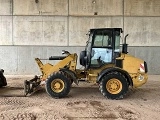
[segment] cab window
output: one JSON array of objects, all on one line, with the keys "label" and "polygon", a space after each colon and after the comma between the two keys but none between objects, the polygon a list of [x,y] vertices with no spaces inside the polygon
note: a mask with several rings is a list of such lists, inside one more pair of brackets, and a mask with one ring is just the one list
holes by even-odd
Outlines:
[{"label": "cab window", "polygon": [[110,31],[106,32],[108,31],[100,31],[96,33],[94,37],[94,42],[93,47],[111,47],[112,43],[112,37]]}]

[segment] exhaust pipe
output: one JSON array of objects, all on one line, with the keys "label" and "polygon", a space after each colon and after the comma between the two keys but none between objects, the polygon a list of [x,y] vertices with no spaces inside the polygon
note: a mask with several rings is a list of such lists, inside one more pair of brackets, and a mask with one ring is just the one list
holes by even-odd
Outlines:
[{"label": "exhaust pipe", "polygon": [[122,53],[128,54],[126,53],[128,53],[128,49],[127,51],[128,47],[128,44],[126,44],[126,38],[127,38],[129,34],[127,34],[124,39],[124,42],[122,46]]}]

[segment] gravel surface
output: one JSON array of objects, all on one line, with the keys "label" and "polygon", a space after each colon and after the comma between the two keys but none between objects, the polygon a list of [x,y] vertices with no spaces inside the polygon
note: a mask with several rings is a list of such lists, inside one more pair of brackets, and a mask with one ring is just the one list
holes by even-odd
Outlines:
[{"label": "gravel surface", "polygon": [[[121,100],[110,100],[103,97],[98,88],[98,86],[90,83],[82,82],[77,86],[73,83],[72,88],[69,94],[66,98],[58,99],[51,98],[46,92],[44,88],[42,88],[38,91],[28,97],[23,97],[23,84],[24,80],[31,78],[27,77],[17,77],[15,76],[11,77],[7,77],[8,85],[6,88],[0,88],[0,95],[13,95],[17,97],[0,97],[0,120],[159,120],[160,118],[160,76],[156,75],[150,75],[147,83],[141,87],[136,89],[130,89],[127,95]],[[17,89],[13,88],[17,86]]]}]

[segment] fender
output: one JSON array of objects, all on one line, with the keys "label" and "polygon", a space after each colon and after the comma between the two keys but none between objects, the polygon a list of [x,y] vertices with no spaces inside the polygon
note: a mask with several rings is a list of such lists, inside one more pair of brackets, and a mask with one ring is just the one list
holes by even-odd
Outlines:
[{"label": "fender", "polygon": [[129,85],[133,86],[132,78],[131,77],[128,73],[128,72],[125,71],[121,69],[117,68],[110,67],[110,68],[105,69],[100,72],[98,78],[96,82],[99,83],[100,82],[102,77],[106,74],[110,72],[116,71],[122,73],[124,76],[125,74],[125,76],[127,79],[129,83]]},{"label": "fender", "polygon": [[77,86],[78,84],[77,75],[72,71],[66,68],[60,68],[60,72],[61,71],[65,72],[71,76],[72,76],[73,80],[73,81]]}]

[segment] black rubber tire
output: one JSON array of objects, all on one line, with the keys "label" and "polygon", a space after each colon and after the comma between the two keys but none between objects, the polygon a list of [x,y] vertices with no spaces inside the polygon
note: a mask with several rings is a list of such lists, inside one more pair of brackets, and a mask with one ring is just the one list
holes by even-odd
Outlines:
[{"label": "black rubber tire", "polygon": [[[66,96],[67,96],[70,91],[71,85],[70,81],[64,73],[59,71],[60,72],[56,72],[52,74],[47,78],[46,83],[46,91],[51,97],[56,98],[62,98]],[[57,93],[52,90],[51,85],[52,81],[56,80],[54,79],[61,79],[62,80],[64,84],[64,88],[61,92]]]},{"label": "black rubber tire", "polygon": [[[101,80],[99,85],[99,89],[103,96],[109,99],[122,99],[127,92],[129,87],[129,85],[127,81],[127,80],[124,75],[123,75],[119,72],[112,72],[110,73],[109,73],[103,76]],[[109,80],[114,78],[117,79],[121,82],[122,86],[122,90],[120,92],[116,94],[112,94],[106,89],[106,85]]]},{"label": "black rubber tire", "polygon": [[0,72],[0,87],[6,86],[7,84],[6,78],[4,76],[2,72]]}]

